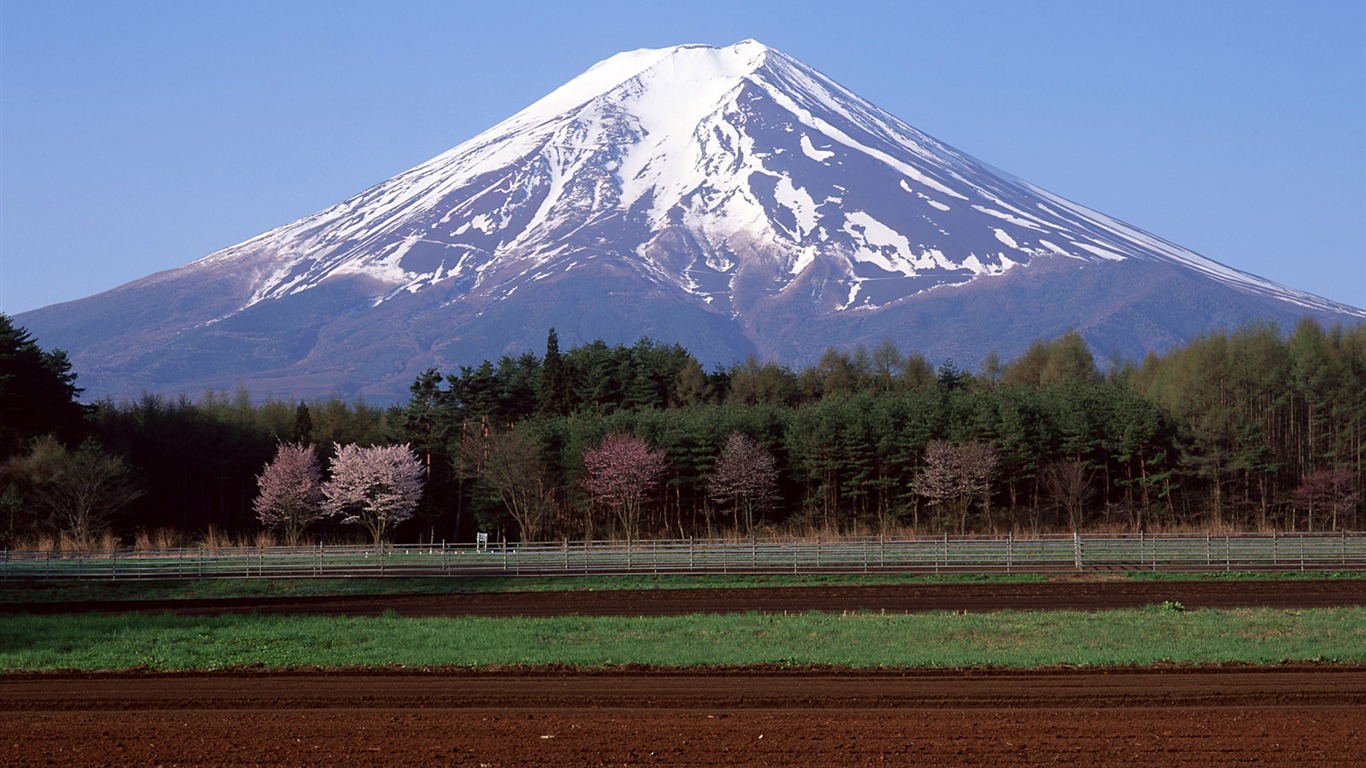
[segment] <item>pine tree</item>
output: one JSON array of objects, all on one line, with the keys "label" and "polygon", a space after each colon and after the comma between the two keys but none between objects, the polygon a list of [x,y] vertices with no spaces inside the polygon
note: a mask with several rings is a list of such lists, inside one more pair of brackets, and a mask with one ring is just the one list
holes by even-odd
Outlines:
[{"label": "pine tree", "polygon": [[307,445],[313,443],[313,425],[310,411],[306,403],[301,401],[296,410],[291,440],[295,443]]},{"label": "pine tree", "polygon": [[674,406],[692,406],[711,402],[715,395],[715,390],[697,359],[689,355],[678,372],[673,389],[673,396],[670,404]]},{"label": "pine tree", "polygon": [[76,377],[64,352],[57,350],[49,352],[41,349],[25,328],[16,326],[8,315],[0,313],[0,458],[18,453],[32,438],[53,432],[68,442],[74,442],[82,431],[85,409],[76,399],[82,390],[74,385]]},{"label": "pine tree", "polygon": [[570,385],[568,371],[559,350],[557,331],[552,326],[548,333],[545,358],[542,362],[540,383],[536,408],[537,413],[543,415],[566,415],[570,409]]}]

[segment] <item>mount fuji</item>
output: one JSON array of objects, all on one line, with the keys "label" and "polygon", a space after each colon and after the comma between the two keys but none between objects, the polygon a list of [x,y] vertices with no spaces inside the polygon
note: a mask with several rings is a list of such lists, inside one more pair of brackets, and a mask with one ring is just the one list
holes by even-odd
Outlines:
[{"label": "mount fuji", "polygon": [[562,343],[655,341],[681,344],[710,366],[754,355],[792,365],[812,364],[826,348],[893,341],[901,350],[973,368],[992,350],[1009,360],[1033,342],[1076,329],[1100,356],[1131,358],[1184,343],[1194,335],[1251,321],[1272,321],[1286,329],[1304,316],[1356,323],[1366,312],[1243,273],[1001,172],[918,131],[793,58],[751,40],[723,48],[695,45],[618,53],[479,136],[330,208],[187,264],[87,298],[29,312],[16,317],[46,346],[66,349],[90,397],[134,397],[142,392],[189,393],[244,384],[257,396],[309,397],[329,393],[400,397],[418,372],[542,350],[548,327],[556,327]]}]

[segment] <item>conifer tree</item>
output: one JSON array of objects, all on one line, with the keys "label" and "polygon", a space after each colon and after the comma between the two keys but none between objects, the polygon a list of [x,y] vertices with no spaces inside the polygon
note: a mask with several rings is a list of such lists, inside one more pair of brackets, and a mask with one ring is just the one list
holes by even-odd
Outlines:
[{"label": "conifer tree", "polygon": [[301,444],[312,444],[313,425],[310,411],[306,403],[301,401],[296,409],[294,426],[292,432],[292,441]]},{"label": "conifer tree", "polygon": [[44,351],[23,327],[16,326],[8,315],[0,313],[0,458],[18,453],[33,438],[53,432],[65,440],[74,442],[82,431],[85,408],[76,401],[81,389],[75,386],[76,377],[64,352],[60,350]]},{"label": "conifer tree", "polygon": [[568,370],[559,351],[557,331],[552,326],[548,333],[545,358],[542,363],[540,384],[537,403],[537,413],[544,415],[566,415],[570,409],[570,383],[568,379]]}]

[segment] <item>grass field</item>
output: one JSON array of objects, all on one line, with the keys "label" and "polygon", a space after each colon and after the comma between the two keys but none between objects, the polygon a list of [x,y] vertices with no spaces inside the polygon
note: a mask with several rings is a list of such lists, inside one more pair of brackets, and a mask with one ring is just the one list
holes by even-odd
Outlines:
[{"label": "grass field", "polygon": [[[13,613],[0,621],[0,670],[220,669],[238,667],[402,667],[533,665],[601,666],[635,664],[672,667],[704,665],[829,665],[859,667],[942,667],[1244,662],[1260,664],[1310,660],[1340,663],[1366,663],[1366,608],[1189,610],[1171,605],[1092,612],[1040,611],[994,613],[730,615],[642,618],[435,618],[224,615],[213,617],[132,614],[38,616]],[[1049,580],[1050,575],[886,575],[858,576],[617,576],[530,578],[364,579],[270,579],[41,583],[0,582],[0,603],[286,597],[315,595],[464,594],[514,591],[625,590],[958,583],[1029,583]],[[1131,580],[1366,578],[1362,573],[1271,573],[1161,574],[1126,571],[1105,578]]]},{"label": "grass field", "polygon": [[156,670],[221,669],[239,667],[487,667],[507,665],[562,665],[592,667],[635,664],[670,667],[747,665],[881,667],[1032,667],[1065,664],[1090,666],[1239,662],[1267,664],[1291,661],[1366,663],[1366,608],[1190,610],[1171,604],[1145,608],[1092,612],[1033,611],[978,614],[939,613],[904,615],[861,613],[749,614],[643,618],[436,618],[291,616],[55,615],[13,615],[0,622],[0,671],[149,669]]},{"label": "grass field", "polygon": [[1047,580],[1044,574],[1001,576],[970,575],[931,576],[885,575],[796,575],[792,576],[714,575],[638,575],[610,576],[496,577],[300,579],[209,579],[125,581],[0,582],[0,603],[97,601],[118,600],[202,599],[407,594],[485,594],[517,591],[530,592],[770,587],[994,582],[1003,583],[1027,583]]}]

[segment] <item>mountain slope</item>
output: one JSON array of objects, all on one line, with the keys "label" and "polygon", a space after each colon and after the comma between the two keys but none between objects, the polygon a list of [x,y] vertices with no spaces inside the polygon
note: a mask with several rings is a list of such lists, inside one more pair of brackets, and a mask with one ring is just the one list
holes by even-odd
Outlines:
[{"label": "mountain slope", "polygon": [[750,40],[725,48],[689,46],[623,53],[604,61],[519,113],[459,146],[333,207],[186,265],[80,301],[37,310],[18,318],[46,343],[66,348],[91,394],[122,396],[247,383],[257,395],[305,396],[335,391],[398,395],[417,371],[538,349],[552,324],[567,344],[599,338],[628,343],[643,335],[684,345],[707,362],[729,362],[751,353],[798,365],[816,359],[824,347],[892,340],[903,348],[973,366],[992,348],[1007,357],[1073,326],[1101,353],[1133,357],[1182,342],[1194,333],[1256,319],[1292,323],[1302,315],[1357,321],[1365,313],[1234,270],[991,168],[917,131],[792,58]]}]

